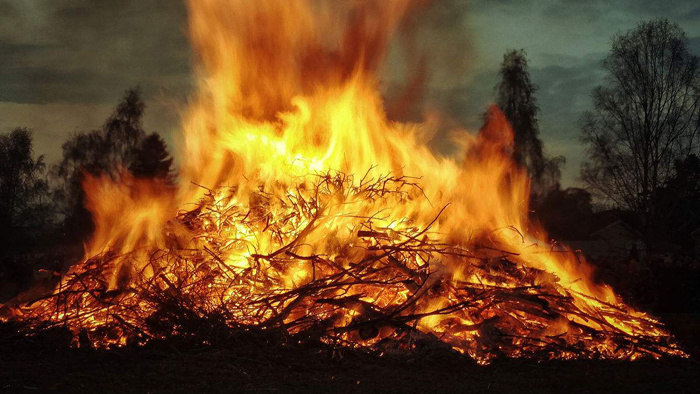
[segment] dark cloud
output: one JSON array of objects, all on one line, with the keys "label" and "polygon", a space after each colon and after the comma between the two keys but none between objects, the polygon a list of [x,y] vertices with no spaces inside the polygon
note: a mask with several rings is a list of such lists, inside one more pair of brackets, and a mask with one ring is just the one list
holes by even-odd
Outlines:
[{"label": "dark cloud", "polygon": [[682,17],[686,20],[690,22],[697,23],[700,18],[700,5],[698,5],[691,9]]},{"label": "dark cloud", "polygon": [[700,56],[700,36],[695,36],[697,37],[693,37],[689,38],[689,42],[688,47],[690,52],[696,55]]},{"label": "dark cloud", "polygon": [[15,5],[8,1],[2,0],[0,0],[0,11],[1,19],[7,20],[8,19],[17,17],[17,9]]},{"label": "dark cloud", "polygon": [[697,22],[697,20],[692,18],[700,13],[700,6],[696,1],[680,0],[667,0],[663,1],[655,0],[626,0],[625,5],[631,15],[640,16],[647,18],[653,18],[664,17],[681,22],[688,21]]},{"label": "dark cloud", "polygon": [[188,89],[190,81],[190,51],[182,29],[185,24],[185,9],[179,1],[163,0],[127,0],[123,1],[101,0],[25,0],[21,3],[0,1],[0,8],[8,12],[0,12],[0,24],[14,28],[0,28],[0,52],[4,56],[0,66],[0,100],[24,103],[81,102],[112,101],[125,89],[139,84],[148,95],[163,90],[181,92]]},{"label": "dark cloud", "polygon": [[[577,64],[567,67],[555,65],[530,69],[532,79],[539,87],[537,97],[542,110],[542,122],[553,126],[557,125],[559,130],[549,130],[545,127],[543,131],[549,138],[556,138],[564,131],[561,126],[575,129],[577,119],[583,111],[590,107],[590,94],[595,87],[603,82],[604,74],[600,64],[603,54],[599,56],[589,56],[580,60]],[[577,133],[569,131],[567,138]]]},{"label": "dark cloud", "polygon": [[[150,130],[162,132],[172,142],[170,131],[177,128],[177,104],[182,102],[192,87],[191,53],[186,36],[186,11],[182,0],[0,0],[0,131],[21,125],[35,128],[35,134],[43,144],[37,151],[59,150],[60,137],[81,128],[98,127],[125,89],[140,84],[146,96],[148,108],[145,121]],[[690,50],[700,55],[700,4],[691,0],[440,0],[415,20],[416,45],[431,73],[425,87],[424,99],[413,108],[418,113],[427,108],[438,109],[457,124],[475,129],[480,126],[482,113],[494,99],[498,68],[504,51],[523,48],[529,53],[532,80],[540,86],[538,94],[542,135],[549,154],[565,154],[569,159],[565,175],[570,185],[578,172],[582,150],[576,139],[580,114],[590,107],[590,92],[601,80],[603,74],[598,62],[606,55],[613,34],[633,28],[642,20],[664,17],[680,24],[688,33]],[[388,98],[403,90],[401,84],[420,62],[413,51],[402,44],[392,50],[385,72]],[[434,145],[442,151],[449,151],[450,143],[445,134],[438,137]],[[32,110],[42,114],[33,119]]]},{"label": "dark cloud", "polygon": [[552,15],[578,17],[580,12],[585,15],[589,13],[599,14],[603,11],[607,14],[613,13],[627,14],[632,17],[668,15],[679,18],[685,18],[697,13],[700,8],[696,1],[688,0],[588,0],[584,1],[580,0],[471,0],[472,9],[503,10],[535,10]]},{"label": "dark cloud", "polygon": [[562,172],[562,182],[567,185],[576,184],[578,179],[580,162],[584,159],[584,151],[578,142],[579,130],[579,120],[584,112],[591,108],[591,94],[594,88],[602,83],[605,75],[600,65],[601,60],[606,54],[602,53],[597,55],[590,55],[570,62],[569,66],[555,65],[530,69],[532,79],[539,87],[537,97],[540,110],[540,130],[547,154],[554,156],[566,156],[567,164]]},{"label": "dark cloud", "polygon": [[542,14],[551,20],[560,21],[575,19],[579,21],[584,21],[588,23],[597,22],[606,11],[605,2],[599,0],[587,1],[568,1],[564,1],[550,2],[546,5],[542,7]]}]

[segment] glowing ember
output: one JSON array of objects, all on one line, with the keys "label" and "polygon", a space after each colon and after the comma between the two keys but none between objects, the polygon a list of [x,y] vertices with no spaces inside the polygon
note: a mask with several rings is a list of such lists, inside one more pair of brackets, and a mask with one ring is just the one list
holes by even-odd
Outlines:
[{"label": "glowing ember", "polygon": [[38,323],[65,324],[77,334],[84,331],[93,344],[100,346],[196,333],[187,322],[213,318],[234,329],[275,327],[293,333],[309,332],[330,345],[384,349],[410,349],[422,341],[442,342],[483,362],[497,356],[561,358],[636,358],[640,356],[684,355],[657,321],[622,304],[610,288],[592,282],[592,267],[561,246],[549,244],[545,232],[528,221],[529,180],[526,172],[511,161],[512,131],[498,109],[491,110],[489,122],[476,136],[462,133],[463,161],[439,157],[431,153],[420,136],[430,135],[430,125],[393,123],[385,116],[376,73],[393,33],[419,3],[405,0],[334,2],[260,0],[256,1],[189,0],[191,36],[201,60],[199,95],[185,116],[183,162],[178,190],[124,175],[118,184],[108,179],[87,179],[85,187],[97,229],[84,260],[64,275],[55,292],[33,303],[4,307],[10,317]]}]

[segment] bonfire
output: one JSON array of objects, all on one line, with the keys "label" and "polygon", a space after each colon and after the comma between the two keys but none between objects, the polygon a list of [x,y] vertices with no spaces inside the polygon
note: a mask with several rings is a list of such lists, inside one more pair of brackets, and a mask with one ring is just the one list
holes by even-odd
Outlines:
[{"label": "bonfire", "polygon": [[378,70],[392,36],[424,2],[401,0],[346,2],[189,0],[190,36],[199,57],[199,90],[183,117],[182,160],[178,187],[130,176],[87,178],[84,185],[96,229],[83,260],[64,273],[54,291],[34,299],[20,298],[3,306],[4,319],[24,322],[30,330],[63,325],[73,332],[77,346],[111,347],[179,336],[208,343],[211,332],[269,330],[289,341],[311,340],[333,349],[359,349],[384,354],[442,346],[484,363],[498,356],[550,359],[686,356],[657,320],[624,304],[611,288],[593,281],[593,269],[581,255],[549,239],[543,229],[529,219],[530,181],[527,172],[512,161],[513,132],[498,109],[492,108],[485,126],[475,134],[457,130],[453,133],[463,151],[458,158],[442,157],[426,147],[437,126],[431,122],[408,124],[391,121],[385,115]]}]

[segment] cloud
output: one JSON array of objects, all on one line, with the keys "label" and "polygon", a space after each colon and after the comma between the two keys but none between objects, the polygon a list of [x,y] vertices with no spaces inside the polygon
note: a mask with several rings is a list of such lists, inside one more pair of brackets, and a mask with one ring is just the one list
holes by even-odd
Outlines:
[{"label": "cloud", "polygon": [[171,147],[178,121],[177,104],[183,103],[192,86],[190,62],[191,52],[184,32],[186,17],[183,2],[170,0],[0,0],[0,110],[0,132],[6,132],[15,127],[24,126],[34,130],[36,153],[46,153],[49,162],[60,157],[60,145],[72,132],[98,128],[110,114],[126,88],[141,86],[147,106],[144,122],[147,131],[160,131]]},{"label": "cloud", "polygon": [[688,47],[690,52],[695,55],[700,56],[700,36],[695,36],[697,37],[693,37],[689,38],[689,40]]},{"label": "cloud", "polygon": [[[127,88],[140,84],[147,100],[146,125],[148,130],[161,132],[172,142],[170,131],[177,128],[177,105],[184,102],[193,85],[191,65],[192,53],[186,38],[186,10],[181,0],[0,0],[0,132],[15,126],[34,127],[42,151],[59,151],[57,140],[75,130],[98,127]],[[612,34],[634,28],[641,20],[664,17],[680,24],[688,33],[691,50],[700,55],[700,7],[694,0],[622,0],[614,2],[603,0],[440,0],[417,19],[417,44],[431,72],[421,108],[438,108],[457,124],[474,129],[480,126],[482,113],[493,99],[499,64],[506,50],[524,48],[529,54],[532,80],[540,86],[538,97],[541,110],[541,132],[548,152],[553,155],[564,154],[569,158],[565,177],[575,179],[582,151],[576,139],[578,117],[590,104],[590,91],[600,81],[602,72],[598,63],[607,52]],[[398,45],[392,51],[385,73],[388,94],[398,91],[412,65],[403,70],[405,49]],[[450,142],[444,134],[436,143],[439,149],[448,150]]]},{"label": "cloud", "polygon": [[592,107],[591,96],[592,90],[603,82],[605,74],[599,64],[606,53],[592,54],[576,59],[569,59],[566,66],[554,65],[530,69],[533,82],[539,85],[537,96],[540,111],[540,129],[546,152],[551,156],[565,156],[568,160],[562,173],[562,184],[567,185],[577,185],[580,165],[584,158],[585,153],[578,140],[579,132],[579,120],[583,113]]},{"label": "cloud", "polygon": [[24,0],[20,2],[1,1],[0,8],[5,12],[0,12],[0,52],[4,56],[0,66],[0,100],[19,103],[88,102],[112,102],[123,90],[139,84],[148,96],[163,89],[182,92],[190,87],[190,63],[191,53],[182,30],[185,22],[185,11],[181,2],[166,0],[127,0],[118,2],[109,0]]}]

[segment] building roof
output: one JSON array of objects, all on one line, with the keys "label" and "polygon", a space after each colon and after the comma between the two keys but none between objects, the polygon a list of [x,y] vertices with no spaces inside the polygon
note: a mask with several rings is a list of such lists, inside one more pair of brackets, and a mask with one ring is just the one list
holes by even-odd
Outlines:
[{"label": "building roof", "polygon": [[617,219],[592,232],[590,235],[591,238],[595,238],[605,234],[608,231],[616,227],[622,228],[631,236],[637,238],[642,238],[642,234],[636,230],[630,225],[621,219]]}]

